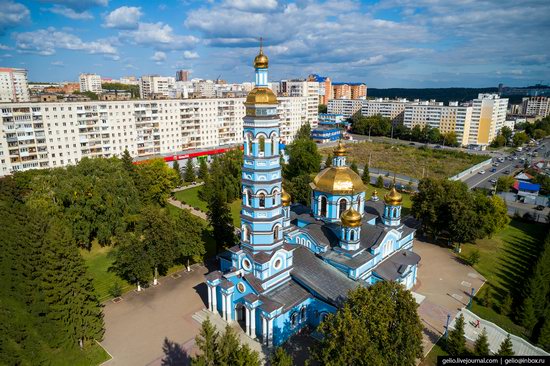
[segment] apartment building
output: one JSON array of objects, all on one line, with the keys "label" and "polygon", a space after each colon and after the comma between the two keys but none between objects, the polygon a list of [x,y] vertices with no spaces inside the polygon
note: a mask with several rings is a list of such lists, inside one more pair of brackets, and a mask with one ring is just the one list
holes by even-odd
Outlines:
[{"label": "apartment building", "polygon": [[79,80],[80,92],[88,92],[88,91],[96,93],[101,93],[102,90],[101,79],[100,75],[96,74],[87,73],[79,74]]},{"label": "apartment building", "polygon": [[0,67],[0,102],[28,102],[30,99],[29,89],[27,77],[27,70],[15,68],[4,68]]},{"label": "apartment building", "polygon": [[497,94],[479,94],[477,98],[472,101],[472,115],[469,134],[468,144],[483,147],[488,146],[498,134],[500,130],[505,124],[508,102],[508,98],[502,98]]},{"label": "apartment building", "polygon": [[453,132],[456,134],[458,143],[464,145],[468,144],[471,119],[472,115],[472,107],[466,106],[459,106],[457,102],[452,102],[447,106],[440,102],[430,101],[432,102],[415,102],[406,104],[403,116],[403,124],[407,127],[413,129],[416,125],[422,128],[426,125],[433,128],[437,128],[443,134]]},{"label": "apartment building", "polygon": [[279,84],[279,95],[289,97],[303,97],[307,98],[307,122],[313,127],[317,127],[318,121],[319,90],[319,82],[314,81],[296,80],[282,80]]},{"label": "apartment building", "polygon": [[550,115],[550,97],[526,97],[522,98],[521,113],[526,116],[538,116],[545,117]]},{"label": "apartment building", "polygon": [[142,99],[165,98],[171,97],[171,92],[173,91],[175,83],[175,77],[165,77],[157,75],[146,75],[141,77],[139,87],[140,85],[140,96]]},{"label": "apartment building", "polygon": [[331,79],[328,77],[324,77],[316,74],[312,74],[308,76],[307,81],[319,82],[319,103],[322,104],[327,105],[329,100],[333,99],[333,89]]},{"label": "apartment building", "polygon": [[[214,148],[242,143],[244,108],[245,98],[213,98],[209,99],[178,99],[156,100],[16,103],[0,103],[0,176],[27,169],[60,167],[78,163],[84,157],[103,157],[120,156],[126,148],[133,157],[145,157],[164,154],[176,154],[184,150]],[[312,119],[308,115],[308,97],[280,97],[278,110],[280,114],[281,142],[290,144],[301,125]]]},{"label": "apartment building", "polygon": [[327,113],[332,114],[340,114],[344,116],[344,118],[349,118],[358,111],[360,111],[362,107],[364,100],[356,99],[333,99],[329,101],[327,107]]},{"label": "apartment building", "polygon": [[185,82],[188,81],[189,77],[189,71],[185,70],[179,70],[177,71],[176,72],[176,81],[181,81]]},{"label": "apartment building", "polygon": [[367,86],[363,83],[345,83],[337,82],[333,83],[332,82],[333,94],[334,99],[365,99],[367,95]]},{"label": "apartment building", "polygon": [[410,103],[407,99],[401,99],[391,100],[387,98],[378,98],[373,100],[366,100],[362,101],[361,114],[367,117],[376,115],[380,115],[387,118],[390,118],[395,125],[401,123],[403,123],[403,119],[406,105]]}]

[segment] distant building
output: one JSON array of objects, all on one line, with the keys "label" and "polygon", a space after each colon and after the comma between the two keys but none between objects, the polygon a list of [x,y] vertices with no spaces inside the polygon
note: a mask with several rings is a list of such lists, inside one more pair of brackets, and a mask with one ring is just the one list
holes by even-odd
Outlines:
[{"label": "distant building", "polygon": [[79,75],[79,82],[80,92],[88,92],[88,91],[96,93],[101,93],[102,89],[101,83],[101,79],[100,75],[94,74],[84,73]]},{"label": "distant building", "polygon": [[527,97],[522,99],[521,111],[523,115],[528,116],[538,116],[545,117],[550,115],[550,97]]},{"label": "distant building", "polygon": [[340,124],[345,122],[345,117],[341,114],[320,113],[319,116],[319,125],[329,125]]},{"label": "distant building", "polygon": [[319,82],[300,80],[282,80],[280,83],[279,95],[291,97],[307,97],[308,122],[312,127],[316,127],[318,122],[319,89]]},{"label": "distant building", "polygon": [[508,98],[502,98],[497,94],[479,94],[477,98],[473,100],[472,107],[473,107],[468,142],[469,145],[480,147],[485,147],[489,145],[498,134],[500,130],[505,124],[508,102]]},{"label": "distant building", "polygon": [[103,93],[99,96],[99,100],[107,101],[111,101],[120,100],[118,101],[126,100],[130,100],[131,98],[131,92],[126,90],[110,90]]},{"label": "distant building", "polygon": [[27,70],[15,68],[0,68],[0,102],[26,102],[30,100],[29,90],[27,78]]},{"label": "distant building", "polygon": [[177,71],[176,72],[176,81],[188,81],[189,77],[189,71],[185,70],[179,70]]},{"label": "distant building", "polygon": [[338,83],[334,82],[336,83],[332,83],[333,91],[333,95],[334,99],[365,99],[367,95],[367,86],[363,83]]},{"label": "distant building", "polygon": [[363,100],[357,99],[333,99],[329,101],[327,107],[327,112],[330,114],[340,114],[344,116],[344,118],[349,118],[358,111],[360,111],[363,104]]},{"label": "distant building", "polygon": [[366,100],[362,102],[361,115],[368,117],[376,115],[380,115],[383,117],[390,118],[395,125],[399,124],[404,122],[404,114],[406,105],[412,103],[406,99],[399,99],[391,100],[387,98],[378,98],[373,100]]},{"label": "distant building", "polygon": [[517,181],[513,184],[513,188],[517,193],[517,197],[518,201],[525,203],[531,204],[535,204],[538,195],[540,190],[540,186],[541,185],[519,180],[521,181]]},{"label": "distant building", "polygon": [[337,127],[320,126],[312,130],[311,135],[312,139],[317,142],[322,143],[336,141],[342,138],[342,133],[341,129]]},{"label": "distant building", "polygon": [[175,81],[175,77],[165,77],[157,75],[147,75],[141,77],[140,84],[140,94],[141,98],[146,99],[162,99],[163,97],[170,98],[172,89],[174,89]]},{"label": "distant building", "polygon": [[319,83],[319,103],[322,104],[327,105],[329,100],[334,98],[333,93],[332,83],[330,78],[317,75],[316,73],[309,75],[307,80],[317,82]]}]

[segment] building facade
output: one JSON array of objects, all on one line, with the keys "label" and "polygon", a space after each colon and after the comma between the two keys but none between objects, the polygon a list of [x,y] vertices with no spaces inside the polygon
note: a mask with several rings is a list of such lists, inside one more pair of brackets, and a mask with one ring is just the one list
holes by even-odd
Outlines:
[{"label": "building facade", "polygon": [[390,118],[395,125],[403,123],[405,108],[410,102],[406,99],[401,99],[391,100],[387,98],[379,98],[372,100],[366,100],[362,102],[361,113],[362,115],[367,117],[376,115],[380,115],[383,117]]},{"label": "building facade", "polygon": [[508,102],[508,98],[502,98],[497,94],[479,94],[477,98],[472,101],[472,115],[469,134],[468,145],[484,147],[489,145],[498,134],[500,130],[505,124]]},{"label": "building facade", "polygon": [[176,73],[176,81],[182,81],[184,82],[189,80],[189,71],[185,70],[178,70]]},{"label": "building facade", "polygon": [[315,74],[309,75],[307,81],[319,82],[319,104],[327,105],[329,100],[333,99],[333,91],[331,79],[329,77],[325,77]]},{"label": "building facade", "polygon": [[550,97],[527,97],[522,99],[521,112],[524,116],[536,116],[545,117],[550,115]]},{"label": "building facade", "polygon": [[319,82],[314,81],[294,80],[282,80],[279,84],[279,91],[278,95],[286,97],[303,97],[307,98],[307,110],[308,122],[312,127],[316,127],[318,122],[318,108],[320,95]]},{"label": "building facade", "polygon": [[298,204],[292,205],[290,196],[282,190],[282,184],[279,150],[279,125],[277,113],[277,97],[267,86],[268,59],[261,50],[255,59],[256,87],[247,96],[244,123],[244,159],[242,175],[242,187],[241,234],[240,243],[220,255],[220,270],[211,272],[206,276],[209,311],[220,315],[228,322],[238,322],[249,337],[260,339],[266,347],[279,346],[292,335],[307,326],[315,328],[330,313],[334,313],[346,298],[349,290],[361,285],[366,286],[384,280],[400,282],[407,290],[414,286],[420,257],[412,250],[415,229],[401,217],[402,197],[393,187],[381,202],[375,194],[367,202],[361,178],[346,165],[346,149],[341,143],[334,151],[333,166],[320,172],[311,184],[313,192],[311,208]]},{"label": "building facade", "polygon": [[27,77],[27,70],[14,68],[0,68],[0,102],[28,102],[30,99],[29,89]]},{"label": "building facade", "polygon": [[101,93],[102,90],[101,79],[100,75],[96,74],[84,73],[79,75],[79,84],[80,92],[88,92]]},{"label": "building facade", "polygon": [[140,82],[140,96],[142,99],[169,98],[174,88],[175,82],[175,77],[165,77],[157,75],[147,75],[141,77]]},{"label": "building facade", "polygon": [[363,83],[335,83],[337,82],[333,83],[332,82],[333,94],[334,99],[365,99],[367,95],[367,86]]},{"label": "building facade", "polygon": [[359,99],[333,99],[329,101],[327,107],[327,113],[332,114],[339,114],[344,116],[344,118],[349,118],[358,111],[360,111],[362,107],[364,101]]}]

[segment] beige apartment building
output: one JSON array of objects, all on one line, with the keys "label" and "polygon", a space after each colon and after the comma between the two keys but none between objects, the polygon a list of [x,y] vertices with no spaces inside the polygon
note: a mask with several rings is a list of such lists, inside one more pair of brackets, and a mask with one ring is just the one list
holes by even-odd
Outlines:
[{"label": "beige apartment building", "polygon": [[498,134],[500,130],[505,124],[508,102],[508,98],[502,98],[497,94],[479,94],[477,98],[472,101],[472,115],[469,134],[468,145],[479,146],[483,148],[489,145]]},{"label": "beige apartment building", "polygon": [[6,68],[0,67],[0,102],[26,102],[30,100],[30,96],[27,77],[27,70],[15,68]]},{"label": "beige apartment building", "polygon": [[390,118],[394,124],[403,123],[405,108],[410,103],[407,99],[403,99],[391,100],[387,98],[378,98],[373,100],[366,100],[362,102],[361,113],[364,116],[369,116],[380,115],[387,118]]},{"label": "beige apartment building", "polygon": [[525,116],[536,116],[545,117],[550,115],[550,97],[526,97],[522,98],[521,113]]}]

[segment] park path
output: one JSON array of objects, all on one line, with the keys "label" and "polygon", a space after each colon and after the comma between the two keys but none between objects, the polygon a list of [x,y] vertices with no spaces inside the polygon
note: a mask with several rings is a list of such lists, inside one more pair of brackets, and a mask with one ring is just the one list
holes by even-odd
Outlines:
[{"label": "park path", "polygon": [[[181,209],[185,209],[189,210],[192,214],[201,218],[207,221],[207,217],[206,213],[196,209],[191,206],[171,197],[168,198],[168,203],[176,207]],[[172,193],[174,193],[201,186],[205,183],[203,182],[199,182],[201,183],[180,187],[181,188],[176,188],[172,190]]]},{"label": "park path", "polygon": [[[490,349],[491,353],[496,353],[500,347],[501,344],[508,334],[507,332],[493,323],[483,319],[467,309],[463,309],[458,312],[457,316],[450,325],[449,328],[454,328],[456,318],[462,314],[464,315],[465,325],[465,337],[470,341],[474,342],[482,331],[484,327],[487,331]],[[513,345],[513,349],[516,355],[527,356],[548,356],[550,354],[539,348],[531,344],[525,340],[517,336],[510,334]],[[480,325],[477,328],[475,325],[478,320]]]}]

